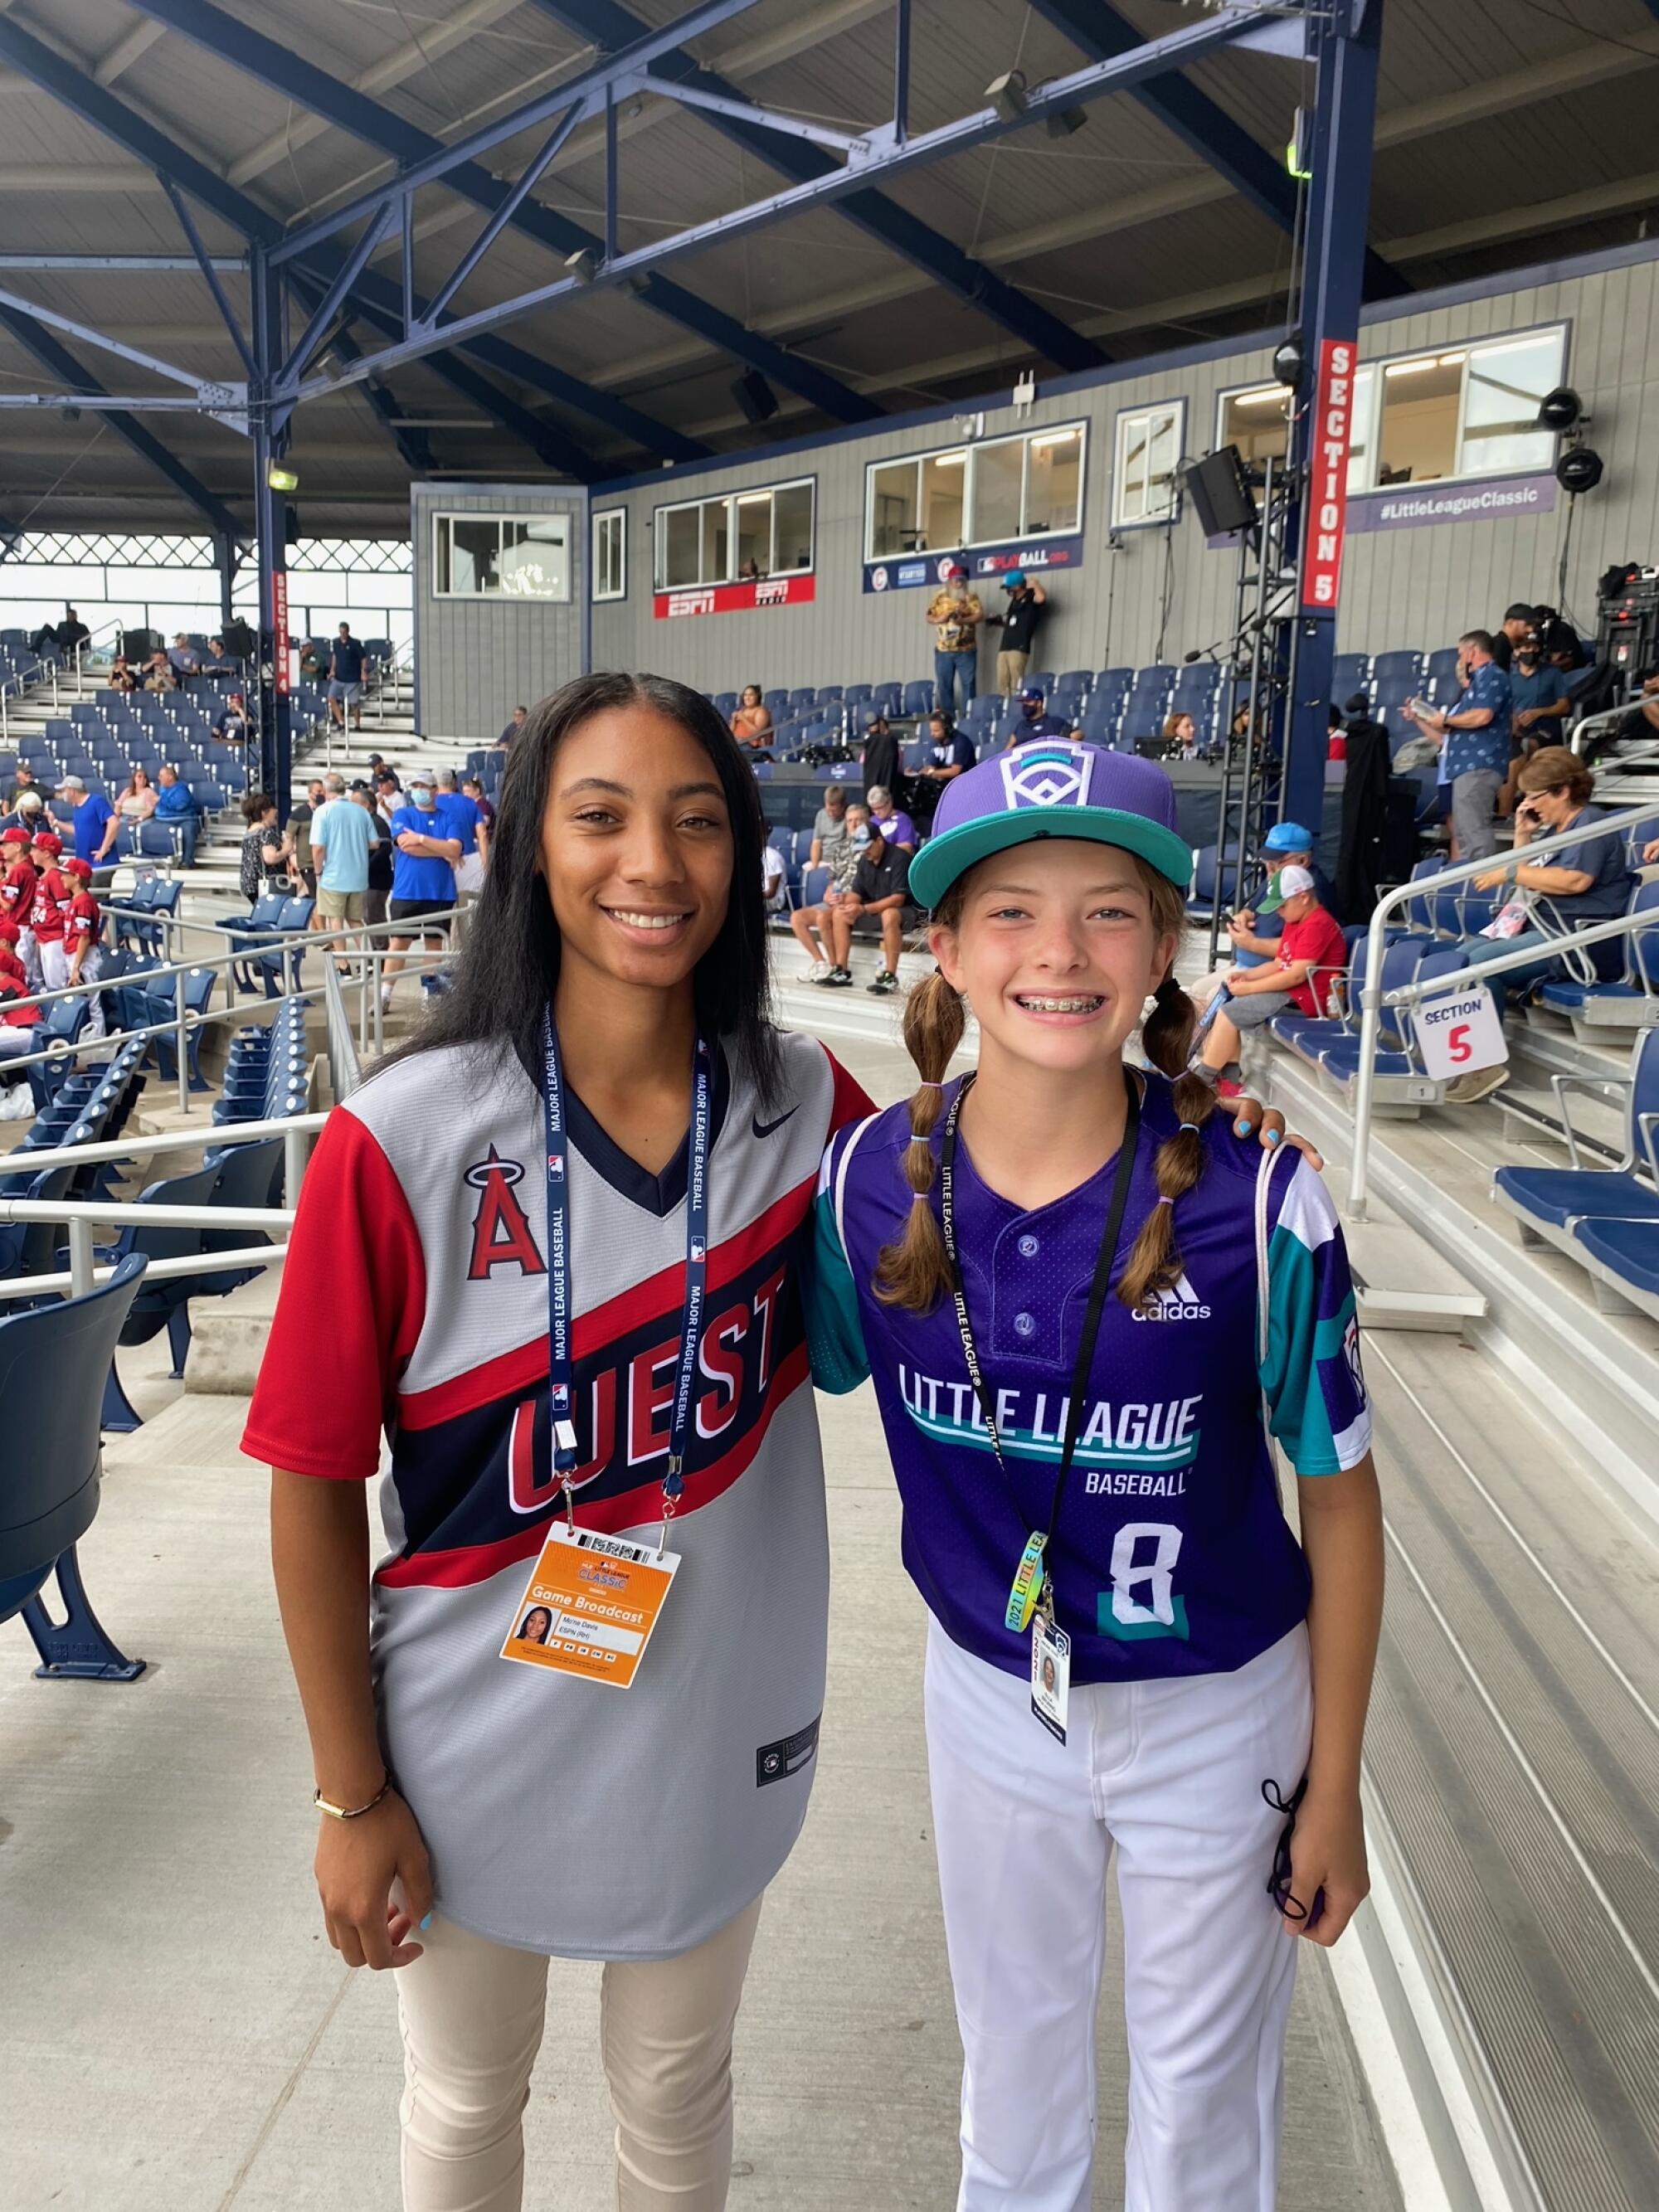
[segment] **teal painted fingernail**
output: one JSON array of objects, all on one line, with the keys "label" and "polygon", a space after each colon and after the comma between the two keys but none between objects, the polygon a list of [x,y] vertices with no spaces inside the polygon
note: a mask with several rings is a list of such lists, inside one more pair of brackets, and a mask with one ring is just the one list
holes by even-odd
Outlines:
[{"label": "teal painted fingernail", "polygon": [[1255,1125],[1248,1120],[1241,1119],[1238,1123],[1238,1129],[1241,1136],[1247,1136],[1252,1133]]},{"label": "teal painted fingernail", "polygon": [[1276,1145],[1280,1141],[1281,1133],[1275,1130],[1270,1130],[1265,1133],[1264,1141],[1270,1145]]},{"label": "teal painted fingernail", "polygon": [[420,1931],[424,1932],[429,1929],[432,1923],[433,1916],[432,1912],[428,1911],[419,1923]]}]

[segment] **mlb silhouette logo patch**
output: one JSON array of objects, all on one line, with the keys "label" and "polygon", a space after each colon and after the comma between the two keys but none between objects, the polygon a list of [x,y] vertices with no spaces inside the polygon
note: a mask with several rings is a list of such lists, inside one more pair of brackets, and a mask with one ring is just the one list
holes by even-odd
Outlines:
[{"label": "mlb silhouette logo patch", "polygon": [[568,1386],[562,1383],[550,1385],[552,1411],[556,1414],[568,1413],[569,1406],[569,1390]]},{"label": "mlb silhouette logo patch", "polygon": [[690,1257],[693,1263],[702,1263],[706,1257],[706,1247],[703,1242],[693,1239],[690,1247]]},{"label": "mlb silhouette logo patch", "polygon": [[1081,746],[1055,744],[1022,748],[1000,757],[1000,764],[1007,809],[1086,804],[1091,762]]},{"label": "mlb silhouette logo patch", "polygon": [[561,1153],[550,1152],[547,1157],[547,1167],[550,1176],[557,1180],[563,1180],[565,1169],[564,1156]]}]

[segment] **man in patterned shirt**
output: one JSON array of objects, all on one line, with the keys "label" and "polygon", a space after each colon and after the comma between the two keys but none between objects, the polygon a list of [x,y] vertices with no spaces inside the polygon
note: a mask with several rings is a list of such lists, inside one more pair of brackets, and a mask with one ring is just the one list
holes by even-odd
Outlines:
[{"label": "man in patterned shirt", "polygon": [[1468,860],[1496,852],[1495,803],[1506,773],[1512,747],[1512,696],[1508,677],[1496,661],[1492,635],[1479,629],[1465,634],[1459,641],[1460,657],[1469,679],[1456,708],[1432,709],[1414,700],[1407,710],[1426,735],[1444,748],[1443,781],[1450,786],[1455,857]]}]

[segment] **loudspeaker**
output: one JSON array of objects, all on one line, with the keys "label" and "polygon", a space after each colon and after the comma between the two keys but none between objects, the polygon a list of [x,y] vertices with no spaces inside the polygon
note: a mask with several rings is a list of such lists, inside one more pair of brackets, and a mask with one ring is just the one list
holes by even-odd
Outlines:
[{"label": "loudspeaker", "polygon": [[1230,535],[1256,524],[1259,511],[1237,447],[1230,444],[1201,460],[1188,464],[1182,480],[1206,537]]},{"label": "loudspeaker", "polygon": [[732,394],[747,422],[754,426],[763,423],[777,413],[779,403],[766,378],[757,370],[750,369],[735,380],[731,387]]}]

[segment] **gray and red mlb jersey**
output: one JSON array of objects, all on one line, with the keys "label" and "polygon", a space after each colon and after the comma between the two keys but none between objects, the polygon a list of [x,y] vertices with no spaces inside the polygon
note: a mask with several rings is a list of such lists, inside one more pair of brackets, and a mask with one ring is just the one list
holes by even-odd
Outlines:
[{"label": "gray and red mlb jersey", "polygon": [[[440,1909],[475,1933],[523,1948],[605,1960],[671,1957],[708,1938],[761,1893],[788,1856],[805,1812],[823,1701],[829,1570],[822,1463],[798,1283],[820,1160],[830,1135],[871,1103],[816,1041],[784,1036],[784,1094],[768,1107],[724,1052],[717,1054],[706,1310],[697,1395],[672,1542],[684,1560],[633,1687],[622,1691],[504,1661],[500,1649],[559,1503],[550,1455],[544,1146],[540,1092],[514,1058],[487,1060],[454,1048],[412,1056],[373,1076],[331,1117],[307,1174],[274,1323],[242,1443],[248,1455],[304,1475],[362,1480],[378,1470],[383,1428],[392,1449],[380,1505],[390,1549],[374,1575],[373,1653],[385,1755],[431,1850]],[[684,1282],[686,1151],[655,1176],[621,1152],[574,1096],[568,1101],[579,1528],[657,1540]]]},{"label": "gray and red mlb jersey", "polygon": [[[1259,1155],[1217,1116],[1204,1128],[1205,1171],[1174,1210],[1182,1277],[1148,1311],[1133,1315],[1115,1295],[1104,1307],[1079,1442],[1048,1559],[1077,1683],[1231,1672],[1267,1649],[1306,1615],[1310,1588],[1306,1563],[1281,1511],[1263,1425],[1263,1405],[1297,1473],[1311,1477],[1354,1467],[1371,1438],[1346,1250],[1328,1194],[1304,1158],[1279,1165],[1269,1190],[1269,1355],[1258,1365],[1255,1190]],[[871,1288],[880,1250],[899,1238],[912,1198],[901,1170],[909,1115],[900,1104],[836,1139],[822,1176],[808,1318],[815,1377],[823,1389],[847,1389],[872,1372],[903,1505],[903,1558],[927,1605],[957,1644],[1015,1674],[1030,1671],[1030,1640],[1003,1626],[1010,1585],[1029,1534],[1047,1528],[1073,1370],[1116,1162],[1050,1206],[1024,1212],[979,1179],[965,1138],[957,1147],[957,1238],[970,1320],[1009,1474],[1000,1473],[968,1371],[953,1304],[946,1298],[925,1317],[878,1303]],[[1158,1195],[1153,1155],[1179,1123],[1165,1080],[1148,1074],[1135,1171],[1118,1249],[1119,1269]]]}]

